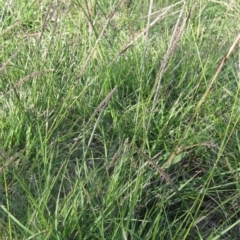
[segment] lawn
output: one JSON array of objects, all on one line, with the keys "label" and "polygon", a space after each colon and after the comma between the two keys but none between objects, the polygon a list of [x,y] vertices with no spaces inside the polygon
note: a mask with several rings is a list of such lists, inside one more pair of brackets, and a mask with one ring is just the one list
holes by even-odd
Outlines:
[{"label": "lawn", "polygon": [[240,46],[240,2],[236,0],[217,1],[203,0],[199,1],[153,0],[146,1],[128,0],[103,1],[85,0],[31,0],[27,1],[8,0],[0,2],[0,239],[7,240],[23,239],[50,240],[95,240],[131,240],[166,240],[198,239],[209,240],[240,239]]}]

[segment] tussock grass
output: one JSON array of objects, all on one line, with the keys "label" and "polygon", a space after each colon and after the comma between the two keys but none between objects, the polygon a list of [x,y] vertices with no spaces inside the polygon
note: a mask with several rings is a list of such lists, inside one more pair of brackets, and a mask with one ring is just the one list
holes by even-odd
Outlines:
[{"label": "tussock grass", "polygon": [[235,1],[186,1],[142,1],[55,1],[8,1],[0,4],[0,43],[1,47],[0,62],[0,219],[0,239],[239,239],[239,176],[240,143],[239,139],[240,125],[239,75],[240,71],[239,54],[239,3]]}]

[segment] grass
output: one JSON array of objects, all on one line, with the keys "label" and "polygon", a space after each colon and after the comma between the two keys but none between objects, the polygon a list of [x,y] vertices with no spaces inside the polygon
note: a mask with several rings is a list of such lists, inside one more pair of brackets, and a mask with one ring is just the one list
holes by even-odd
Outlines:
[{"label": "grass", "polygon": [[192,1],[130,1],[8,1],[1,3],[0,24],[0,43],[1,47],[0,62],[0,233],[1,239],[189,239],[239,239],[240,163],[240,133],[239,34],[239,3],[234,0],[221,2],[204,0],[199,3]]}]

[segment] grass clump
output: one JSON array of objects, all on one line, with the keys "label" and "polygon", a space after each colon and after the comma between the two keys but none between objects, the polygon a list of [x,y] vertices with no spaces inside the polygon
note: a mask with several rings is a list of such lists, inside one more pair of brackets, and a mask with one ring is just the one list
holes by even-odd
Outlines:
[{"label": "grass clump", "polygon": [[239,228],[239,161],[240,155],[239,130],[239,45],[238,25],[239,5],[238,1],[204,1],[200,3],[180,1],[165,1],[161,3],[129,1],[59,1],[1,2],[0,25],[1,62],[0,71],[0,203],[0,239],[238,239],[240,235]]}]

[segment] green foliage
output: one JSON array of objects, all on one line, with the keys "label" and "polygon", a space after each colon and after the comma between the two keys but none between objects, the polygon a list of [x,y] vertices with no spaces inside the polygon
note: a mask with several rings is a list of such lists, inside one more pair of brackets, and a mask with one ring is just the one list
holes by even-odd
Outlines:
[{"label": "green foliage", "polygon": [[[153,1],[151,17],[149,13],[149,1],[61,1],[6,1],[0,4],[0,187],[0,239],[185,239],[239,239],[239,168],[240,151],[239,96],[239,60],[238,51],[234,47],[208,93],[210,83],[237,36],[239,9],[238,1],[213,2],[205,1],[190,1],[185,5],[184,1]],[[181,25],[188,16],[187,25]]]}]

